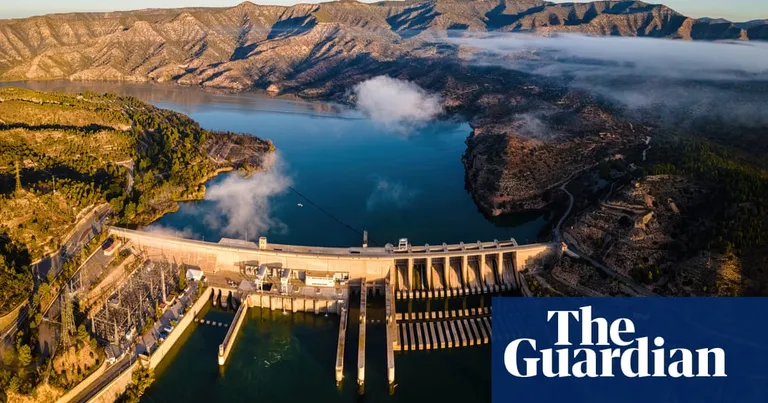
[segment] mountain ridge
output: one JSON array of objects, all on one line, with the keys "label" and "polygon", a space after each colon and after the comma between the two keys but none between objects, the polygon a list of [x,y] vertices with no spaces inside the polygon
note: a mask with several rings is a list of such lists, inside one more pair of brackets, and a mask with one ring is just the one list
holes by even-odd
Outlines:
[{"label": "mountain ridge", "polygon": [[[142,81],[167,81],[225,87],[237,90],[250,88],[254,78],[283,78],[296,72],[296,63],[316,55],[311,50],[341,50],[340,58],[353,59],[362,54],[380,61],[408,55],[423,46],[425,37],[434,31],[515,32],[546,34],[561,32],[605,36],[636,36],[692,40],[768,40],[768,24],[752,23],[741,28],[731,23],[705,22],[687,17],[665,6],[635,1],[600,1],[588,3],[550,3],[537,0],[511,1],[426,0],[405,2],[360,3],[355,1],[287,6],[263,6],[245,2],[233,7],[164,9],[91,13],[69,13],[0,21],[0,81],[56,78]],[[237,76],[234,80],[216,79],[223,76]],[[258,57],[268,54],[273,58]]]}]

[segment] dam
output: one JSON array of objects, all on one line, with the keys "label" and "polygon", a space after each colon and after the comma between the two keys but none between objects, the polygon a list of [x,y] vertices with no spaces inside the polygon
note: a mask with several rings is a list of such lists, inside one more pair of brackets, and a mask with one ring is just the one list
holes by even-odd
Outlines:
[{"label": "dam", "polygon": [[[226,238],[213,242],[186,239],[158,233],[110,227],[110,234],[135,248],[150,260],[167,261],[177,265],[196,268],[204,273],[222,306],[237,310],[216,353],[219,366],[224,367],[237,343],[238,332],[249,309],[321,315],[339,315],[338,340],[334,364],[336,385],[344,381],[345,354],[354,351],[356,359],[355,376],[361,395],[366,381],[366,356],[372,351],[385,351],[386,377],[391,389],[395,383],[395,355],[425,350],[437,350],[480,346],[489,343],[492,336],[490,309],[484,298],[521,288],[522,276],[520,272],[540,264],[563,251],[557,243],[519,245],[515,240],[416,246],[401,242],[397,247],[389,243],[383,247],[323,247],[271,244],[263,236],[255,242]],[[384,322],[384,341],[366,343],[368,325]],[[365,313],[371,302],[368,296],[380,296],[384,302],[381,316]],[[447,307],[449,300],[481,298],[480,306]],[[419,304],[445,301],[445,308],[410,309],[413,304]],[[349,323],[350,308],[355,310],[359,325]],[[403,303],[409,306],[406,312],[397,312]]]},{"label": "dam", "polygon": [[223,237],[218,243],[186,239],[157,233],[111,227],[110,234],[134,245],[150,257],[162,258],[175,263],[196,267],[207,273],[231,272],[240,274],[248,266],[267,265],[271,267],[290,268],[302,275],[314,272],[325,273],[340,281],[359,281],[364,278],[382,292],[391,271],[395,290],[400,297],[432,297],[441,294],[490,292],[503,286],[518,288],[520,280],[519,272],[540,263],[547,258],[561,252],[560,244],[542,243],[520,245],[514,240],[485,242],[415,246],[411,245],[399,246],[388,244],[383,247],[320,247],[271,244],[263,236],[257,243]]}]

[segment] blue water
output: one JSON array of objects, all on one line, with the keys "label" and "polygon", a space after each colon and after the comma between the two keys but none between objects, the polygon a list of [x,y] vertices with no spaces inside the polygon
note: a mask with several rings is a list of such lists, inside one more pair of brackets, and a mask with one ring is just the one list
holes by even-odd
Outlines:
[{"label": "blue water", "polygon": [[[382,245],[406,237],[414,244],[432,244],[485,241],[515,238],[520,242],[533,242],[546,220],[545,215],[525,213],[506,218],[501,222],[492,222],[482,215],[465,189],[464,168],[461,159],[471,129],[467,123],[436,122],[417,129],[404,130],[372,121],[354,110],[335,104],[273,98],[257,94],[212,94],[198,89],[175,86],[136,84],[58,82],[35,82],[22,84],[40,90],[79,91],[87,89],[132,95],[158,106],[187,114],[208,129],[250,133],[273,141],[279,154],[278,174],[255,174],[276,176],[288,183],[306,199],[286,187],[264,199],[234,200],[243,196],[225,196],[217,202],[209,200],[182,204],[178,212],[164,216],[156,224],[188,237],[217,241],[222,237],[255,239],[259,236],[268,236],[269,242],[327,246],[356,246],[362,243],[362,230],[368,230],[370,245]],[[249,210],[238,207],[235,212],[222,212],[221,203],[258,203],[254,214],[238,215]],[[227,180],[232,173],[221,175],[206,184],[209,191]]]}]

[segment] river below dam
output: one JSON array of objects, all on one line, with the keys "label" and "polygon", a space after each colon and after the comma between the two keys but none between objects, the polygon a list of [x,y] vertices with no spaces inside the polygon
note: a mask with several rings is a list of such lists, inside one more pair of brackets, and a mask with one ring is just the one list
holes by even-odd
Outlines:
[{"label": "river below dam", "polygon": [[[330,246],[359,246],[362,242],[362,231],[367,229],[370,245],[397,244],[399,238],[407,238],[414,245],[503,240],[513,237],[521,243],[533,242],[548,220],[547,213],[524,213],[491,222],[479,212],[464,184],[464,169],[461,159],[471,129],[467,123],[435,122],[415,128],[405,128],[374,121],[350,108],[340,105],[253,94],[217,94],[181,86],[55,81],[10,83],[38,90],[75,92],[87,90],[131,95],[157,106],[187,114],[207,129],[250,133],[273,141],[278,152],[272,169],[245,179],[234,173],[222,174],[207,183],[206,200],[182,204],[177,212],[164,216],[151,226],[186,237],[214,241],[226,237],[252,240],[263,235],[272,243]],[[338,389],[333,380],[339,317],[297,313],[288,315],[253,309],[241,330],[231,358],[222,371],[216,363],[217,348],[227,329],[195,324],[188,329],[182,341],[156,371],[156,381],[141,401],[152,402],[247,402],[265,399],[271,402],[328,401],[418,401],[463,402],[490,401],[490,345],[438,351],[403,352],[396,355],[396,386],[392,394],[386,383],[384,325],[369,324],[365,395],[360,395],[355,381],[356,335],[349,331],[344,383]],[[206,315],[231,318],[232,313],[210,311]],[[350,311],[351,329],[357,329],[355,311]]]}]

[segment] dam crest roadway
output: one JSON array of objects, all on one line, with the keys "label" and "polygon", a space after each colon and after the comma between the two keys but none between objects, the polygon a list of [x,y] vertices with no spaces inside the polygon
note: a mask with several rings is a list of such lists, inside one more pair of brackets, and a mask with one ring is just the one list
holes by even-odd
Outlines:
[{"label": "dam crest roadway", "polygon": [[481,288],[506,284],[519,285],[519,272],[538,264],[548,257],[561,253],[562,249],[559,243],[540,243],[520,245],[514,240],[468,243],[398,247],[388,244],[384,247],[323,247],[270,244],[262,236],[258,243],[237,239],[223,238],[218,242],[210,242],[188,239],[152,232],[110,227],[110,234],[125,241],[129,241],[150,256],[164,257],[177,263],[195,266],[208,274],[223,271],[241,272],[244,265],[254,265],[263,264],[303,271],[333,273],[346,280],[358,280],[365,278],[383,289],[383,280],[389,278],[396,290],[405,292],[458,289],[465,287]]}]

